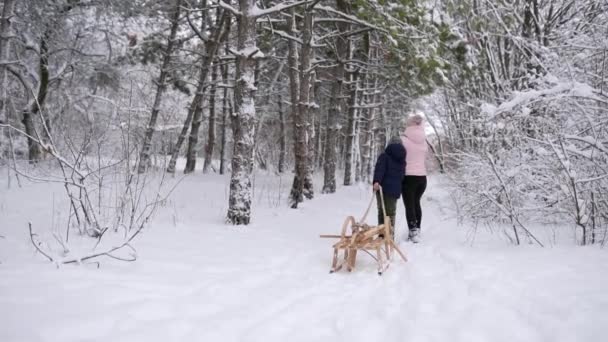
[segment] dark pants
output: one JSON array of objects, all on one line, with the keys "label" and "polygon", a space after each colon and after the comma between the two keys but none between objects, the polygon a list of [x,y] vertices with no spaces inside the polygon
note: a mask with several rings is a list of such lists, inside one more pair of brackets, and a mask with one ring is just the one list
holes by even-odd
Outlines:
[{"label": "dark pants", "polygon": [[[386,215],[389,217],[396,217],[396,207],[397,199],[387,195],[386,193],[383,193],[385,209],[386,209]],[[382,209],[382,204],[380,194],[381,193],[377,192],[376,197],[377,197],[378,217],[378,223],[379,225],[384,223],[384,215]]]},{"label": "dark pants", "polygon": [[420,229],[421,225],[422,213],[420,202],[422,196],[425,191],[427,183],[427,179],[426,176],[405,176],[402,183],[402,191],[403,199],[406,211],[406,217],[409,230]]}]

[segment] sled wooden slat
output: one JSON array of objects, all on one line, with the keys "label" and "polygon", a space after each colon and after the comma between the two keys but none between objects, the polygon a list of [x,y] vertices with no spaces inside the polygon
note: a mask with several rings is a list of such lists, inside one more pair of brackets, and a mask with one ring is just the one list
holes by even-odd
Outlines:
[{"label": "sled wooden slat", "polygon": [[[319,236],[322,238],[337,238],[340,240],[332,245],[333,250],[334,248],[330,273],[334,273],[344,268],[349,272],[354,269],[358,250],[373,251],[370,255],[375,258],[378,264],[378,274],[380,275],[388,268],[392,258],[393,250],[407,263],[407,259],[394,242],[394,238],[392,234],[390,219],[386,214],[381,191],[380,192],[385,223],[377,226],[372,226],[363,222],[374,200],[374,195],[366,212],[360,222],[356,221],[353,216],[348,216],[345,220],[342,226],[341,234],[337,235],[324,234]],[[346,235],[348,230],[351,235]]]}]

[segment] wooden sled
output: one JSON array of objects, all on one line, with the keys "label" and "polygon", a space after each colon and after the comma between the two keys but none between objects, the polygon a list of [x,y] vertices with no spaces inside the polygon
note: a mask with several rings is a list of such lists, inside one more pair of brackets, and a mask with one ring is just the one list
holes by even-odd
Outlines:
[{"label": "wooden sled", "polygon": [[[379,193],[381,197],[383,214],[385,223],[377,226],[370,226],[364,222],[375,199],[374,194],[366,211],[361,220],[356,221],[353,216],[348,216],[344,222],[340,235],[321,235],[320,238],[339,238],[339,241],[333,245],[333,258],[330,273],[338,271],[344,267],[350,272],[354,269],[357,253],[360,249],[365,252],[377,261],[378,265],[378,274],[381,275],[389,266],[394,250],[407,263],[407,259],[394,242],[393,232],[390,219],[386,213],[382,191],[380,188]],[[342,257],[339,255],[342,251]]]}]

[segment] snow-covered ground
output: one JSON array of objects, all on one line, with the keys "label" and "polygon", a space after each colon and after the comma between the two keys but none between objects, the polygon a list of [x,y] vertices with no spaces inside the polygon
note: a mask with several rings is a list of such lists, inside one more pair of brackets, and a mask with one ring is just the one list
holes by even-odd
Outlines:
[{"label": "snow-covered ground", "polygon": [[[57,268],[33,251],[27,232],[28,220],[39,230],[50,225],[63,195],[60,185],[25,183],[20,190],[14,182],[9,190],[5,180],[0,181],[0,274],[0,342],[73,341],[385,341],[605,341],[608,322],[608,252],[598,247],[579,247],[563,244],[545,248],[509,245],[499,236],[480,231],[472,239],[471,230],[455,224],[448,193],[434,177],[424,198],[423,241],[417,245],[400,242],[410,262],[395,261],[383,276],[378,276],[372,259],[361,253],[354,273],[329,274],[332,240],[318,238],[321,233],[337,234],[346,215],[361,216],[368,202],[371,190],[366,186],[341,187],[335,195],[319,195],[296,210],[287,209],[286,198],[291,179],[287,176],[257,174],[253,224],[244,228],[224,225],[228,193],[228,177],[197,174],[185,179],[148,228],[134,243],[139,257],[133,264],[101,258],[101,267],[68,265]],[[403,235],[404,213],[399,205],[398,234]]]}]

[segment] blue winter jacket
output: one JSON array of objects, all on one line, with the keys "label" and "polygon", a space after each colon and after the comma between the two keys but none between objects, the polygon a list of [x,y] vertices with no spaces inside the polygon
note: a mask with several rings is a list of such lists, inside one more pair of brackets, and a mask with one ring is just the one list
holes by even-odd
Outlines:
[{"label": "blue winter jacket", "polygon": [[406,158],[406,151],[404,147],[401,143],[394,143],[388,145],[383,153],[379,156],[375,166],[373,181],[374,183],[378,182],[382,187],[384,194],[394,198],[399,198],[401,195],[402,180],[405,174]]}]

